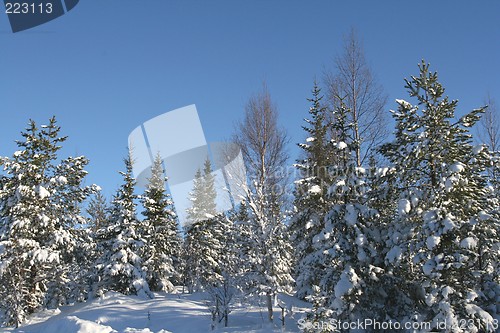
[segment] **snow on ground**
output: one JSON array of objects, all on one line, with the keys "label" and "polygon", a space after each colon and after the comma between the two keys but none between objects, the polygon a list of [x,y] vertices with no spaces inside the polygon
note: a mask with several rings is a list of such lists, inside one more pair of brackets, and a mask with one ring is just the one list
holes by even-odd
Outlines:
[{"label": "snow on ground", "polygon": [[[23,325],[17,329],[0,329],[0,332],[21,333],[102,333],[120,332],[127,333],[181,333],[212,332],[210,316],[204,294],[199,293],[193,294],[174,293],[170,294],[160,293],[153,299],[143,298],[136,296],[126,296],[112,291],[101,298],[55,310],[48,310],[35,314]],[[259,304],[244,306],[240,303],[235,303],[234,308],[229,317],[229,327],[218,327],[214,332],[244,332],[248,333],[281,332],[281,309],[276,306],[274,314],[274,325],[270,326],[267,322],[267,313],[264,300]],[[280,295],[280,302],[285,304],[289,311],[286,320],[285,332],[299,332],[297,321],[302,318],[308,304],[290,296]]]}]

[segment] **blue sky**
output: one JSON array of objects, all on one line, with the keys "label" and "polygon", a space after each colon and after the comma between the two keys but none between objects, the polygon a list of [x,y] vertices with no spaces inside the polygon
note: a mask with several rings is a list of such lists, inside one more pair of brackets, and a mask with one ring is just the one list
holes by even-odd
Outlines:
[{"label": "blue sky", "polygon": [[367,60],[389,96],[388,110],[395,107],[394,98],[407,98],[403,78],[417,73],[417,64],[423,57],[438,71],[450,97],[459,99],[459,114],[481,105],[488,93],[500,103],[500,2],[496,1],[304,1],[254,1],[86,0],[65,15],[51,22],[24,32],[11,34],[6,15],[0,12],[0,155],[11,155],[16,149],[14,142],[30,118],[42,123],[55,114],[65,135],[69,136],[62,155],[85,154],[90,160],[88,183],[98,183],[109,197],[121,181],[117,171],[123,169],[122,159],[126,153],[127,137],[134,128],[150,118],[185,105],[196,104],[208,141],[218,141],[229,137],[235,121],[241,117],[247,100],[266,81],[272,96],[280,111],[282,125],[288,129],[291,139],[290,152],[294,158],[297,151],[292,145],[304,138],[300,127],[309,107],[307,102],[315,75],[320,79],[325,68],[332,68],[334,56],[341,51],[342,37],[354,26],[363,42]]}]

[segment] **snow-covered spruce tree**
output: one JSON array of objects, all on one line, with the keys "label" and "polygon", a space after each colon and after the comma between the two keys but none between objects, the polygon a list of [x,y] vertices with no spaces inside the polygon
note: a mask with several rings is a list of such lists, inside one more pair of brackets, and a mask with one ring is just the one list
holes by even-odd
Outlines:
[{"label": "snow-covered spruce tree", "polygon": [[105,225],[109,220],[108,213],[109,209],[107,201],[103,194],[99,191],[94,195],[91,198],[88,204],[86,211],[89,216],[88,224],[91,225],[94,232]]},{"label": "snow-covered spruce tree", "polygon": [[203,173],[197,171],[191,196],[192,205],[188,210],[188,224],[186,228],[186,236],[184,249],[185,259],[185,273],[189,291],[205,290],[210,296],[209,307],[212,314],[212,324],[214,328],[222,322],[227,326],[230,310],[230,303],[237,290],[238,275],[242,272],[239,263],[239,257],[237,253],[233,223],[225,213],[216,213],[216,193],[214,183],[214,178],[209,160],[204,165]]},{"label": "snow-covered spruce tree", "polygon": [[243,251],[241,261],[244,272],[240,284],[243,290],[250,295],[260,295],[265,296],[268,313],[268,319],[271,323],[274,320],[272,307],[276,300],[278,293],[291,293],[294,280],[291,273],[293,249],[290,244],[287,229],[282,221],[273,219],[263,213],[259,205],[254,203],[253,199],[257,199],[254,195],[249,193],[247,197],[248,205],[248,221],[240,221],[241,225],[239,231],[244,233],[247,237],[240,247]]},{"label": "snow-covered spruce tree", "polygon": [[209,214],[216,215],[212,213],[217,211],[216,202],[216,197],[217,195],[215,187],[215,176],[212,172],[212,166],[210,160],[207,158],[204,164],[203,171],[203,180],[204,186],[202,187],[203,193],[201,197],[201,201],[196,204],[202,207],[205,212],[205,218],[211,216]]},{"label": "snow-covered spruce tree", "polygon": [[217,254],[219,251],[218,241],[212,238],[210,229],[211,225],[210,221],[216,216],[216,194],[210,161],[207,159],[205,163],[203,172],[198,170],[193,181],[193,189],[190,193],[191,206],[187,210],[187,222],[185,226],[184,257],[184,277],[189,290],[191,292],[203,289],[203,283],[212,273],[217,262]]},{"label": "snow-covered spruce tree", "polygon": [[[250,217],[251,213],[249,209],[248,204],[243,200],[236,209],[231,212],[231,216],[230,218],[233,223],[233,228],[234,248],[239,264],[237,268],[236,274],[241,278],[249,268],[247,264],[247,258],[249,258],[252,248],[252,243],[251,238],[252,230],[250,222]],[[239,283],[239,287],[243,287],[243,278]]]},{"label": "snow-covered spruce tree", "polygon": [[30,121],[29,126],[22,134],[24,140],[16,142],[20,148],[11,158],[1,157],[0,162],[5,172],[0,190],[0,306],[5,312],[5,324],[18,326],[30,314],[41,308],[59,306],[69,300],[79,300],[77,281],[71,279],[79,264],[76,253],[80,248],[79,232],[73,227],[84,222],[84,218],[80,215],[80,205],[95,188],[82,186],[83,180],[87,173],[84,169],[88,162],[85,157],[67,158],[56,164],[58,158],[57,154],[66,138],[59,135],[60,129],[55,118],[51,118],[48,125],[42,125],[39,130],[34,121]]},{"label": "snow-covered spruce tree", "polygon": [[[237,265],[235,268],[235,275],[237,278],[237,287],[242,291],[247,293],[252,290],[253,286],[252,280],[250,274],[252,272],[254,264],[252,264],[254,253],[254,248],[255,242],[253,239],[253,226],[251,222],[251,216],[252,214],[246,201],[242,201],[236,209],[231,214],[230,218],[233,223],[233,250],[236,257]],[[252,257],[252,261],[248,260]]]},{"label": "snow-covered spruce tree", "polygon": [[393,275],[391,269],[387,268],[384,258],[392,248],[388,244],[387,240],[389,236],[393,234],[393,223],[397,213],[397,206],[399,195],[399,190],[397,186],[397,176],[395,168],[384,166],[378,166],[374,157],[371,157],[366,179],[367,185],[367,189],[366,197],[368,201],[366,204],[370,209],[374,210],[375,215],[372,215],[370,221],[371,226],[372,244],[378,253],[373,264],[384,271],[377,269],[379,273],[376,280],[371,280],[370,292],[373,297],[369,299],[369,308],[362,308],[371,312],[371,318],[375,318],[381,320],[388,320],[394,318],[401,318],[399,314],[411,312],[411,306],[404,301],[407,297],[402,286],[405,281],[400,281],[400,277]]},{"label": "snow-covered spruce tree", "polygon": [[191,224],[198,221],[204,220],[213,216],[216,214],[216,202],[215,177],[212,173],[211,161],[207,158],[204,164],[203,170],[197,170],[193,183],[193,188],[190,194],[189,200],[191,201],[191,205],[187,210],[187,224]]},{"label": "snow-covered spruce tree", "polygon": [[220,250],[220,245],[218,240],[214,239],[210,229],[212,227],[211,222],[213,217],[193,223],[186,228],[185,250],[185,277],[189,292],[202,291],[204,288],[205,281],[209,280],[216,269]]},{"label": "snow-covered spruce tree", "polygon": [[206,239],[212,239],[211,243],[206,245],[211,246],[211,258],[214,262],[209,265],[205,264],[205,267],[212,270],[211,274],[201,278],[201,284],[210,296],[210,307],[214,327],[222,323],[227,327],[229,318],[231,300],[238,290],[239,280],[241,269],[237,248],[234,225],[227,215],[223,213],[220,213],[206,221],[206,230],[209,235]]},{"label": "snow-covered spruce tree", "polygon": [[142,267],[145,273],[148,284],[152,291],[164,291],[171,292],[174,287],[173,283],[179,280],[179,268],[181,242],[178,231],[177,217],[173,210],[173,203],[169,196],[165,191],[165,179],[161,156],[158,154],[155,159],[151,171],[151,175],[145,192],[141,199],[144,208],[145,210],[141,213],[147,218],[141,222],[140,233],[146,244],[142,249],[144,261]]},{"label": "snow-covered spruce tree", "polygon": [[94,264],[98,258],[99,254],[96,248],[96,232],[107,224],[109,220],[108,213],[109,209],[106,200],[98,186],[92,195],[91,195],[87,205],[86,211],[87,215],[85,223],[75,230],[79,237],[80,241],[78,245],[78,249],[75,251],[77,259],[74,264],[74,268],[71,270],[72,274],[70,277],[74,295],[78,296],[73,298],[77,301],[82,301],[92,295],[92,291],[94,270]]},{"label": "snow-covered spruce tree", "polygon": [[322,267],[312,265],[313,261],[311,257],[316,255],[312,240],[324,227],[324,217],[329,208],[328,191],[331,181],[328,169],[333,162],[334,149],[330,142],[329,135],[330,131],[328,121],[327,108],[322,105],[322,99],[321,90],[315,81],[311,98],[307,100],[312,103],[309,112],[309,117],[303,120],[307,123],[302,127],[307,135],[306,143],[297,144],[302,150],[303,158],[294,165],[298,172],[300,178],[295,181],[295,197],[294,204],[296,212],[290,221],[289,230],[293,247],[295,251],[295,278],[298,297],[303,299],[307,296],[313,294],[312,286],[318,284],[317,278],[319,277]]},{"label": "snow-covered spruce tree", "polygon": [[83,225],[74,231],[79,239],[74,251],[75,255],[75,260],[72,261],[70,268],[70,273],[68,277],[69,292],[67,298],[71,302],[82,302],[92,296],[92,290],[94,265],[96,258],[96,251],[95,234],[89,225]]},{"label": "snow-covered spruce tree", "polygon": [[135,181],[132,174],[132,158],[130,154],[124,160],[126,172],[119,172],[123,177],[123,182],[112,199],[109,224],[103,226],[96,232],[97,251],[99,255],[95,265],[95,275],[94,294],[99,296],[109,291],[115,291],[126,295],[135,294],[153,297],[146,279],[146,273],[142,270],[143,260],[141,256],[145,242],[141,239],[138,231],[139,223],[136,217],[136,201],[137,197],[134,193]]},{"label": "snow-covered spruce tree", "polygon": [[492,161],[491,171],[490,175],[491,175],[489,180],[491,184],[492,185],[497,197],[500,197],[500,151],[494,151],[492,152],[491,153],[491,163]]},{"label": "snow-covered spruce tree", "polygon": [[[500,197],[497,182],[497,187],[489,185],[487,198],[490,208],[489,210],[480,213],[479,217],[482,223],[482,227],[475,229],[474,235],[477,240],[477,248],[474,249],[478,254],[475,274],[480,275],[480,280],[481,284],[478,290],[479,296],[477,302],[481,307],[498,319],[500,312],[500,264],[498,259],[500,256],[500,242],[499,238],[500,230]],[[498,156],[490,155],[491,159],[494,163],[498,163]],[[490,184],[495,184],[495,178],[489,178]],[[494,177],[494,173],[489,173],[489,175]],[[493,168],[499,168],[498,164]]]},{"label": "snow-covered spruce tree", "polygon": [[329,190],[330,200],[334,203],[326,217],[324,227],[313,239],[313,245],[315,249],[314,265],[321,267],[315,293],[309,297],[315,305],[314,313],[310,315],[311,319],[317,319],[322,316],[328,318],[332,316],[344,321],[351,321],[361,318],[373,318],[372,308],[378,296],[375,284],[383,270],[380,266],[378,247],[380,237],[376,223],[376,211],[368,207],[366,172],[364,168],[358,167],[355,152],[357,143],[349,136],[350,126],[346,120],[347,109],[342,102],[334,111],[335,121],[332,126],[337,134],[337,141],[333,141],[332,145],[336,151],[337,161],[329,170],[333,181]]},{"label": "snow-covered spruce tree", "polygon": [[[397,100],[399,107],[393,114],[396,124],[395,142],[382,146],[381,153],[395,166],[399,190],[398,214],[388,239],[389,250],[386,256],[387,263],[391,268],[390,273],[400,277],[401,289],[407,290],[407,298],[413,305],[413,313],[406,313],[407,317],[417,315],[418,321],[432,321],[435,327],[446,320],[446,332],[493,332],[492,317],[486,310],[495,306],[484,304],[485,300],[496,301],[483,295],[481,280],[491,275],[491,268],[497,259],[491,256],[498,241],[498,221],[486,213],[491,210],[484,170],[489,160],[486,151],[482,146],[473,146],[469,130],[480,118],[483,109],[474,110],[458,120],[454,119],[457,102],[444,97],[444,89],[438,81],[437,73],[430,72],[428,63],[423,62],[419,65],[420,75],[405,81],[411,97],[419,101],[415,106],[403,100]],[[467,320],[468,326],[461,330],[459,319]]]},{"label": "snow-covered spruce tree", "polygon": [[[191,202],[191,206],[186,210],[187,214],[186,223],[188,225],[200,220],[207,219],[207,212],[203,209],[202,204],[204,193],[203,185],[204,186],[202,173],[201,169],[198,169],[195,174],[193,181],[193,188],[189,195],[189,199]],[[210,215],[214,215],[215,209],[208,214]]]},{"label": "snow-covered spruce tree", "polygon": [[495,101],[489,95],[485,102],[487,106],[483,115],[478,123],[479,127],[477,128],[478,138],[480,142],[485,144],[492,156],[492,164],[488,169],[489,182],[493,185],[498,193],[500,193],[500,119],[499,110]]},{"label": "snow-covered spruce tree", "polygon": [[[479,137],[489,151],[490,157],[490,163],[488,167],[488,182],[490,186],[490,202],[493,209],[486,214],[490,218],[497,227],[500,220],[500,119],[498,116],[498,109],[494,100],[488,98],[487,102],[488,106],[479,123],[480,127],[479,133]],[[496,243],[493,247],[493,252],[487,247],[480,251],[485,256],[489,256],[489,260],[484,260],[482,257],[479,265],[485,268],[488,274],[482,277],[482,288],[483,294],[480,301],[482,307],[486,309],[491,313],[500,313],[500,265],[498,259],[494,259],[500,257],[500,243]],[[484,235],[478,235],[481,245],[481,240],[491,238]],[[492,232],[493,228],[486,230]]]}]

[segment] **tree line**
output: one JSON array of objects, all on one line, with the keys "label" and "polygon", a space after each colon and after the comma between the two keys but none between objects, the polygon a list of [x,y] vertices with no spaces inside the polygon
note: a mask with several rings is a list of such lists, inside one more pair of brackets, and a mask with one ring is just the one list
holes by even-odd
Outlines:
[{"label": "tree line", "polygon": [[[191,292],[207,292],[213,325],[227,325],[234,295],[264,297],[271,323],[278,293],[291,293],[313,304],[306,318],[312,323],[335,318],[346,321],[368,318],[385,321],[447,323],[446,332],[456,332],[461,320],[469,320],[465,331],[494,332],[497,326],[499,287],[499,187],[500,163],[498,118],[494,106],[479,108],[457,119],[455,113],[458,102],[447,97],[437,75],[424,60],[419,66],[419,74],[404,81],[413,104],[398,98],[397,110],[391,111],[395,124],[394,138],[387,143],[384,94],[367,65],[357,38],[351,34],[346,40],[344,54],[336,59],[336,70],[325,74],[324,89],[315,81],[303,128],[306,138],[299,146],[302,154],[293,166],[297,177],[282,177],[288,163],[286,130],[279,126],[277,109],[266,87],[250,99],[232,140],[240,147],[248,175],[239,181],[244,194],[241,203],[228,212],[216,211],[214,180],[210,160],[195,175],[187,223],[181,233],[171,198],[166,191],[161,156],[155,158],[148,186],[142,195],[136,195],[131,156],[125,157],[122,183],[108,205],[97,186],[84,186],[86,157],[59,159],[57,153],[65,140],[54,118],[39,128],[32,120],[18,142],[19,150],[10,157],[0,157],[4,173],[0,178],[0,303],[6,325],[18,325],[35,311],[103,295],[110,291],[154,297],[154,292],[172,291],[175,285],[183,285]],[[472,128],[483,125],[483,144],[475,143]],[[292,180],[294,185],[293,195],[282,190]],[[142,220],[137,217],[137,202],[143,207]],[[82,208],[88,200],[87,213]]]}]

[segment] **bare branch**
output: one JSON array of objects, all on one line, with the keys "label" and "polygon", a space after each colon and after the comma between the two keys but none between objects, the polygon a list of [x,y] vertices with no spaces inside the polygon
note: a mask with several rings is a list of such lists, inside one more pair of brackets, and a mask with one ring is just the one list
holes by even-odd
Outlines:
[{"label": "bare branch", "polygon": [[375,79],[365,59],[362,46],[353,29],[345,39],[343,53],[335,58],[335,69],[324,74],[324,81],[327,87],[327,96],[331,108],[338,106],[339,100],[343,100],[349,110],[349,120],[352,124],[352,140],[359,142],[359,147],[356,151],[357,165],[361,166],[374,151],[376,147],[384,141],[387,135],[386,116],[384,109],[387,99],[382,87]]},{"label": "bare branch", "polygon": [[288,138],[284,129],[278,126],[278,111],[272,100],[265,83],[261,92],[251,97],[246,105],[244,119],[237,126],[237,133],[233,140],[241,149],[250,182],[250,187],[257,196],[262,196],[259,200],[262,206],[267,206],[266,210],[271,209],[268,213],[277,218],[284,200],[284,187],[287,181],[285,173],[288,156],[286,149]]},{"label": "bare branch", "polygon": [[479,127],[478,136],[482,143],[486,144],[491,151],[498,151],[500,148],[500,118],[498,114],[498,110],[495,101],[488,95],[485,103],[487,107],[484,114],[479,123],[480,129]]}]

